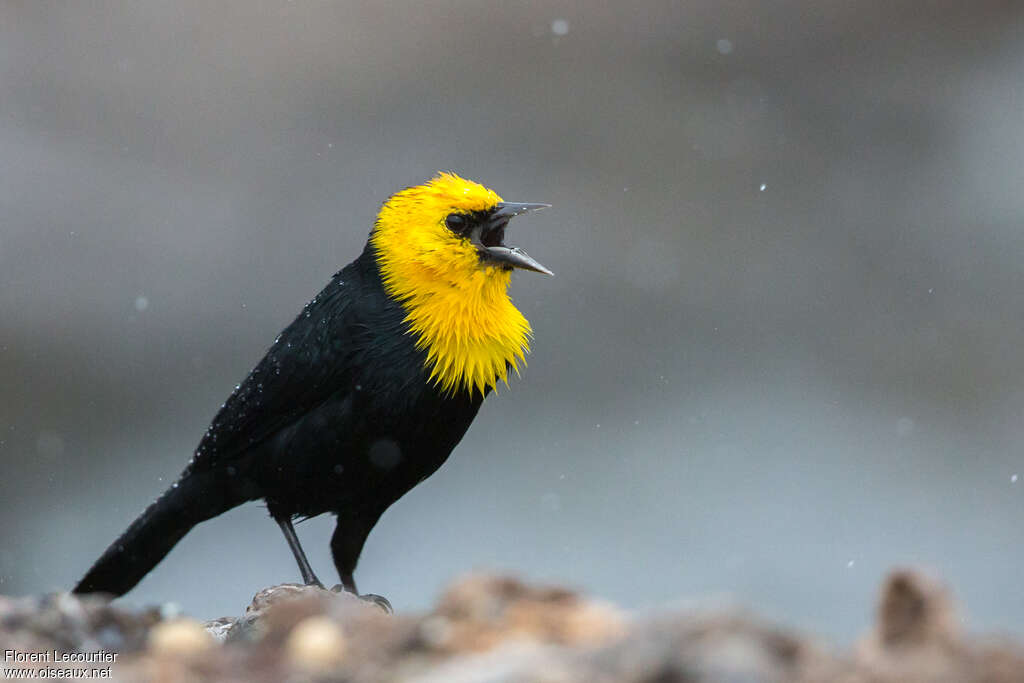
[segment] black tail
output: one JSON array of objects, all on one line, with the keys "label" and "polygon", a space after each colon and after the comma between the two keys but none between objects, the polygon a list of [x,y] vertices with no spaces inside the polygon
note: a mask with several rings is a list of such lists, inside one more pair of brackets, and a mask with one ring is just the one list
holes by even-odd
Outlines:
[{"label": "black tail", "polygon": [[129,591],[152,569],[162,560],[173,547],[195,525],[220,514],[253,498],[244,495],[235,487],[219,485],[215,471],[189,473],[146,509],[130,526],[101,556],[73,590],[74,593],[107,593],[118,597]]}]

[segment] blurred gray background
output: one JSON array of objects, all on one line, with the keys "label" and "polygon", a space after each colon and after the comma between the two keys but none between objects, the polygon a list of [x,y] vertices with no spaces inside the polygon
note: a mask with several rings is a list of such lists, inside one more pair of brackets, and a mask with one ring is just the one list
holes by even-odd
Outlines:
[{"label": "blurred gray background", "polygon": [[[551,202],[554,209],[514,224],[509,238],[557,272],[556,278],[517,274],[511,293],[536,330],[525,376],[490,400],[447,466],[389,510],[371,537],[357,575],[362,589],[388,595],[399,610],[424,609],[452,577],[477,567],[565,583],[640,610],[681,603],[736,602],[843,643],[867,627],[880,578],[894,565],[927,567],[953,585],[974,629],[1024,634],[1024,451],[1024,231],[1024,6],[1011,2],[501,2],[362,3],[267,0],[78,3],[2,0],[0,15],[0,594],[66,589],[182,468],[218,406],[307,300],[360,250],[379,204],[392,192],[450,168],[493,187],[507,199]],[[237,614],[260,587],[299,577],[283,537],[254,503],[196,528],[125,601],[136,604],[173,600],[198,617]],[[298,526],[315,568],[334,579],[327,543],[334,520],[324,517]]]}]

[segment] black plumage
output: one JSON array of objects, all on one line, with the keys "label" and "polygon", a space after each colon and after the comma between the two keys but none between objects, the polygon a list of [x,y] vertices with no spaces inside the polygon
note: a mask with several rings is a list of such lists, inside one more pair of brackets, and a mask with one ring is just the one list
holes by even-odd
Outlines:
[{"label": "black plumage", "polygon": [[179,480],[158,499],[106,551],[74,589],[78,593],[100,592],[121,595],[137,584],[193,526],[247,501],[264,499],[273,518],[282,526],[307,583],[317,583],[291,528],[292,520],[329,512],[337,514],[337,526],[330,546],[344,588],[355,593],[354,568],[369,532],[387,507],[442,465],[466,431],[485,397],[476,392],[441,392],[430,379],[424,354],[405,324],[406,310],[385,292],[374,250],[369,244],[359,258],[339,272],[281,334],[263,358],[220,409]]}]

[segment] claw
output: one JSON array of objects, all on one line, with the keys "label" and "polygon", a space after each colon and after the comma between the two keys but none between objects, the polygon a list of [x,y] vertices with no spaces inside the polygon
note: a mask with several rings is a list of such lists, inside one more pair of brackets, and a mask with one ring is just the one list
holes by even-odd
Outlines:
[{"label": "claw", "polygon": [[387,614],[390,615],[394,613],[392,605],[385,597],[375,594],[366,593],[358,596],[360,599],[374,604],[381,609]]},{"label": "claw", "polygon": [[347,589],[343,584],[336,584],[329,590],[334,593],[347,593],[356,597],[363,601],[371,603],[378,607],[387,614],[392,615],[394,612],[392,605],[385,597],[375,594],[357,594]]}]

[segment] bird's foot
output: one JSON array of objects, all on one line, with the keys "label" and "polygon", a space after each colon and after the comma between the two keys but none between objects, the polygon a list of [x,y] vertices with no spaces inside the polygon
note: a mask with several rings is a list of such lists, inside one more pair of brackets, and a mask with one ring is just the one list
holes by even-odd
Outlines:
[{"label": "bird's foot", "polygon": [[376,606],[386,613],[390,615],[394,613],[392,605],[385,597],[375,594],[359,594],[349,590],[340,583],[331,588],[331,591],[337,593],[346,592],[354,596],[363,601],[371,603]]},{"label": "bird's foot", "polygon": [[367,593],[356,596],[361,600],[372,603],[389,615],[393,614],[394,612],[392,605],[386,598],[380,595]]}]

